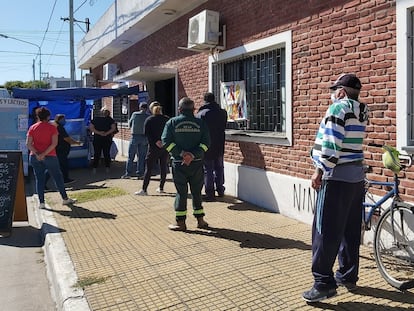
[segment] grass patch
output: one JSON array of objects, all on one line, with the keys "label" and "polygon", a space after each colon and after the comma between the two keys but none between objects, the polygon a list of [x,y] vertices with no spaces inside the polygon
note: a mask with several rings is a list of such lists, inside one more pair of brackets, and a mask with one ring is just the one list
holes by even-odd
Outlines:
[{"label": "grass patch", "polygon": [[78,280],[78,282],[72,287],[80,288],[84,289],[85,287],[90,286],[94,284],[100,284],[106,281],[109,277],[103,277],[91,276],[87,276]]},{"label": "grass patch", "polygon": [[120,188],[115,187],[111,187],[109,188],[99,189],[89,190],[85,191],[73,192],[73,196],[77,198],[77,203],[82,203],[99,199],[106,198],[115,197],[125,195],[127,194],[127,192]]}]

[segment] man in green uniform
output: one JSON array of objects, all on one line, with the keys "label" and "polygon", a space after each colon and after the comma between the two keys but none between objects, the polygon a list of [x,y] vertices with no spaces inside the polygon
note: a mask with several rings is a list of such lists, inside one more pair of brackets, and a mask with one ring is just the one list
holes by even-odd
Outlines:
[{"label": "man in green uniform", "polygon": [[197,228],[207,228],[208,225],[203,218],[205,214],[202,205],[202,197],[201,192],[203,185],[204,174],[203,169],[203,157],[210,144],[209,131],[207,125],[203,120],[199,119],[194,116],[194,103],[189,97],[184,97],[179,102],[179,115],[169,120],[165,126],[161,138],[163,145],[170,154],[172,159],[172,170],[174,182],[177,192],[174,204],[176,223],[169,225],[169,229],[176,231],[186,231],[187,202],[188,186],[189,184],[192,196],[193,214],[196,218],[198,222]]}]

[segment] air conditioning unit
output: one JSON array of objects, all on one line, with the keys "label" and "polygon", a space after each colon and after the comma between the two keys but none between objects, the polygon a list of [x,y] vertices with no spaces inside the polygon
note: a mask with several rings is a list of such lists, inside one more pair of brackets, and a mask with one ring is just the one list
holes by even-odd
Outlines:
[{"label": "air conditioning unit", "polygon": [[118,71],[118,67],[117,64],[112,63],[108,63],[104,65],[103,66],[103,80],[110,81],[112,81],[114,76],[116,75]]},{"label": "air conditioning unit", "polygon": [[83,76],[83,87],[94,87],[95,85],[95,79],[93,75],[94,74],[88,73]]},{"label": "air conditioning unit", "polygon": [[209,10],[205,10],[194,16],[189,19],[188,38],[188,48],[206,48],[213,47],[217,45],[219,41],[219,13],[214,11]]}]

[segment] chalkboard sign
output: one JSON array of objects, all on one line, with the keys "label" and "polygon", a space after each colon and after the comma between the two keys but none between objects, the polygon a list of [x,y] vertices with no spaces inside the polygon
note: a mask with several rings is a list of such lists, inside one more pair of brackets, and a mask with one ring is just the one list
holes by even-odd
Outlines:
[{"label": "chalkboard sign", "polygon": [[[22,202],[22,198],[17,198],[17,194],[20,197],[25,195],[24,190],[24,183],[22,180],[22,151],[0,151],[0,235],[4,237],[11,234],[12,225],[14,217],[15,207],[17,201]],[[26,209],[25,196],[24,198],[24,206]]]}]

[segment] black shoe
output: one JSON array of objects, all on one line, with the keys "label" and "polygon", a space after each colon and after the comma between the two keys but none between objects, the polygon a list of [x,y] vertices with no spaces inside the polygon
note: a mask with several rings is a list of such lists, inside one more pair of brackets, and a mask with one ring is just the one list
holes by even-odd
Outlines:
[{"label": "black shoe", "polygon": [[64,180],[64,184],[70,184],[76,181],[73,179],[67,178],[69,179]]},{"label": "black shoe", "polygon": [[215,202],[216,200],[214,196],[212,196],[204,195],[203,197],[203,201],[206,202]]},{"label": "black shoe", "polygon": [[336,289],[319,290],[314,287],[313,286],[310,290],[303,293],[302,296],[305,301],[310,303],[317,302],[327,299],[336,295],[337,293]]},{"label": "black shoe", "polygon": [[223,193],[218,193],[218,197],[224,197],[226,195]]},{"label": "black shoe", "polygon": [[356,291],[358,287],[357,287],[356,283],[344,281],[338,280],[340,279],[335,278],[335,279],[337,286],[344,287],[346,288],[348,292],[354,292]]}]

